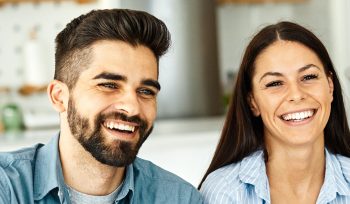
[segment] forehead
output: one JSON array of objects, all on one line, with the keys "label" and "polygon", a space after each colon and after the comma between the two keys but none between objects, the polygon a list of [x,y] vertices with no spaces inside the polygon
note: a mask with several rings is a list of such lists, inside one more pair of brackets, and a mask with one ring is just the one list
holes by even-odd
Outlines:
[{"label": "forehead", "polygon": [[139,77],[146,78],[157,79],[158,75],[157,66],[157,60],[155,56],[151,50],[145,46],[141,45],[133,46],[129,44],[122,41],[108,40],[102,40],[94,43],[90,48],[91,53],[90,56],[91,56],[90,63],[87,68],[81,73],[81,77],[91,76],[105,72],[115,73],[126,76],[129,78],[135,78]]},{"label": "forehead", "polygon": [[254,75],[262,74],[269,71],[274,72],[287,73],[297,71],[302,67],[309,64],[313,64],[320,68],[324,71],[323,65],[316,53],[309,48],[302,44],[298,42],[280,40],[275,42],[269,46],[258,55],[255,62],[255,66]]}]

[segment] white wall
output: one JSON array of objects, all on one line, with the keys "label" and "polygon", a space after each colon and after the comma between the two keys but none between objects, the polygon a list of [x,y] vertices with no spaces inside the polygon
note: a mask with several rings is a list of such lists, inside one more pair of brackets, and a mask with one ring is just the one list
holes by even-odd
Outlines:
[{"label": "white wall", "polygon": [[[269,24],[284,20],[294,21],[303,25],[312,30],[324,43],[329,49],[331,45],[329,27],[330,21],[329,0],[309,0],[304,3],[297,3],[293,4],[289,3],[281,3],[277,4],[273,3],[259,4],[226,4],[219,6],[217,10],[218,20],[219,39],[220,63],[222,72],[221,75],[224,78],[225,73],[233,70],[237,71],[245,48],[253,35],[263,27]],[[321,15],[322,20],[319,19]]]},{"label": "white wall", "polygon": [[332,44],[332,48],[330,52],[333,59],[334,66],[337,68],[338,74],[341,81],[343,87],[344,99],[345,99],[348,116],[350,118],[350,62],[349,58],[350,48],[350,12],[349,14],[350,6],[350,1],[346,0],[337,0],[329,3],[329,10],[331,14],[331,20],[332,22],[329,28],[331,35]]},{"label": "white wall", "polygon": [[[94,8],[98,8],[100,5],[96,3],[92,4],[77,4],[73,2],[63,2],[59,3],[47,2],[42,3],[32,3],[10,4],[4,4],[0,9],[0,86],[10,87],[14,93],[18,90],[19,87],[25,83],[26,73],[28,73],[32,76],[37,77],[41,75],[41,80],[49,82],[53,77],[54,69],[54,39],[58,32],[62,30],[71,19]],[[19,104],[25,114],[25,120],[28,126],[47,125],[58,124],[58,116],[51,107],[45,93],[24,97],[18,97],[18,94],[12,94],[12,99],[8,99],[5,94],[0,94],[0,107],[9,100],[12,100]],[[28,68],[25,61],[27,44],[30,38],[30,34],[33,29],[37,30],[37,36],[36,43],[39,48],[39,52],[30,54],[37,57],[41,65],[41,68],[30,72],[25,72]]]},{"label": "white wall", "polygon": [[25,50],[26,45],[29,40],[29,36],[33,28],[37,28],[37,41],[42,50],[40,57],[44,66],[43,71],[47,77],[47,81],[53,77],[54,65],[54,39],[58,32],[63,29],[68,22],[74,17],[86,12],[91,9],[97,7],[97,4],[78,4],[71,2],[54,3],[50,2],[33,4],[33,3],[10,4],[6,4],[0,8],[0,77],[0,86],[9,86],[16,87],[23,84],[24,76],[24,70],[26,67],[24,60]]}]

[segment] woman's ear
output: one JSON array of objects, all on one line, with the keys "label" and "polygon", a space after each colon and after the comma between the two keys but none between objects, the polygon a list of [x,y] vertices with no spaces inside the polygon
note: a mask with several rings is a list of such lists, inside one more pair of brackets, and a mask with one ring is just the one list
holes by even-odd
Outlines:
[{"label": "woman's ear", "polygon": [[61,113],[67,110],[67,102],[69,98],[69,92],[68,88],[66,84],[62,82],[57,80],[54,80],[50,82],[47,88],[47,93],[50,101],[53,107],[57,112]]},{"label": "woman's ear", "polygon": [[255,100],[254,96],[251,94],[249,94],[248,98],[248,102],[251,110],[253,113],[253,115],[257,117],[260,116],[260,111]]},{"label": "woman's ear", "polygon": [[331,72],[330,74],[327,78],[328,80],[329,88],[331,96],[332,102],[333,100],[333,94],[334,88],[333,79],[333,75]]}]

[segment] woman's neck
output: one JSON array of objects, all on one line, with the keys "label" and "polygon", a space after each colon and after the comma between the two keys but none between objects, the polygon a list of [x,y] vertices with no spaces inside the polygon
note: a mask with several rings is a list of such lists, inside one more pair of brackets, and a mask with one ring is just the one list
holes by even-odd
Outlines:
[{"label": "woman's neck", "polygon": [[285,200],[282,202],[286,204],[286,200],[291,203],[315,203],[321,188],[323,184],[325,172],[325,159],[324,146],[316,145],[313,147],[285,148],[287,147],[279,148],[268,148],[268,162],[266,163],[267,177],[268,175],[271,194],[271,200],[275,203],[281,203],[281,199]]}]

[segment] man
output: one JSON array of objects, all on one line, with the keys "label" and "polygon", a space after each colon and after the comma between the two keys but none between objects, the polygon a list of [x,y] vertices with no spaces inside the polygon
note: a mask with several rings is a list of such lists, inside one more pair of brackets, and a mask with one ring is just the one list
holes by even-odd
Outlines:
[{"label": "man", "polygon": [[92,11],[73,20],[56,38],[56,50],[55,79],[49,85],[47,91],[53,107],[60,115],[60,133],[46,145],[39,144],[34,147],[0,155],[0,203],[95,203],[182,203],[202,203],[202,199],[196,189],[187,182],[147,161],[135,157],[139,149],[151,132],[156,115],[156,96],[160,89],[158,81],[158,60],[168,49],[170,42],[170,35],[164,23],[153,16],[141,11],[114,9]]}]

